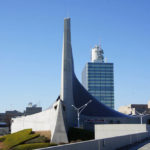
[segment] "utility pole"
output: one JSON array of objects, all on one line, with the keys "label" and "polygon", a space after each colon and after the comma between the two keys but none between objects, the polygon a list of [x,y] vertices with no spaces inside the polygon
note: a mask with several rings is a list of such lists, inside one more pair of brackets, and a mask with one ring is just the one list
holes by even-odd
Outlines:
[{"label": "utility pole", "polygon": [[78,124],[78,128],[80,128],[80,115],[82,111],[86,108],[88,104],[92,102],[92,100],[89,100],[87,103],[82,106],[78,108],[73,105],[71,106],[75,108],[74,109],[77,111],[77,118]]}]

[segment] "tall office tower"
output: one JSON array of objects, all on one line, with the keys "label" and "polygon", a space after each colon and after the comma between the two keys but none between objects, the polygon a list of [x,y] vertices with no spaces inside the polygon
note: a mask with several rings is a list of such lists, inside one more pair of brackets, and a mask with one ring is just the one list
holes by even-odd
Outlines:
[{"label": "tall office tower", "polygon": [[113,63],[108,63],[104,62],[103,49],[102,50],[101,46],[96,46],[92,49],[92,53],[91,62],[88,62],[85,66],[82,73],[82,83],[83,85],[89,92],[91,94],[99,101],[103,103],[109,107],[113,109],[114,109],[114,82],[113,67]]}]

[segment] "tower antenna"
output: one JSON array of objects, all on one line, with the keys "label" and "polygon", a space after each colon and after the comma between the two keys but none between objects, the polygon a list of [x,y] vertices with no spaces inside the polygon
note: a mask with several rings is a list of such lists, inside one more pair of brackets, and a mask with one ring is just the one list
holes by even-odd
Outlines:
[{"label": "tower antenna", "polygon": [[99,46],[101,50],[101,38],[99,41]]}]

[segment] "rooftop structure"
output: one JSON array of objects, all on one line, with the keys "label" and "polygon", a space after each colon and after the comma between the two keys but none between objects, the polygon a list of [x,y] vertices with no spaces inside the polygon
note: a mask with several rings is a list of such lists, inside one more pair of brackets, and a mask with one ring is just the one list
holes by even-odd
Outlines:
[{"label": "rooftop structure", "polygon": [[103,53],[104,55],[103,48],[102,50],[101,46],[96,45],[93,49],[92,47],[92,52],[91,61],[94,62],[98,62],[103,63],[104,62],[104,58]]},{"label": "rooftop structure", "polygon": [[35,103],[35,105],[32,105],[32,103],[29,103],[28,106],[27,108],[26,106],[25,115],[29,115],[37,113],[42,111],[42,107],[38,107]]}]

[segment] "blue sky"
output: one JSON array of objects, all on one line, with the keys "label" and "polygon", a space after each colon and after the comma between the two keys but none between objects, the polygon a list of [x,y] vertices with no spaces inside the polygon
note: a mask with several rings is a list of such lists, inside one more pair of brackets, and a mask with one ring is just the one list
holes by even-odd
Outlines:
[{"label": "blue sky", "polygon": [[101,43],[107,62],[114,62],[115,96],[115,102],[116,110],[119,106],[134,103],[147,103],[150,98],[150,30],[150,0],[75,0],[1,0],[0,3],[0,112],[3,112],[7,110],[18,110],[23,111],[29,102],[32,102],[42,106],[44,109],[51,105],[52,103],[57,97],[60,91],[61,53],[62,55],[63,22],[64,17],[71,17],[72,43],[75,67],[75,70],[78,78],[81,79],[81,73],[84,66],[90,59],[91,48],[97,44]]}]

